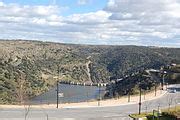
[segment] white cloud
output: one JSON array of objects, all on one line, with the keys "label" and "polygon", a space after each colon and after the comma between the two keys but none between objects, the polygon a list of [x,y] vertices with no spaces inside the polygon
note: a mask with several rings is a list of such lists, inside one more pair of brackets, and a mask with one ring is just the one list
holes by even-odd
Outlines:
[{"label": "white cloud", "polygon": [[80,5],[85,5],[89,3],[91,1],[87,0],[78,0],[77,4]]},{"label": "white cloud", "polygon": [[[180,32],[178,31],[180,27],[176,27],[179,25],[180,9],[180,1],[176,0],[155,0],[157,1],[149,0],[109,0],[109,2],[105,8],[103,9],[113,14],[109,17],[109,19],[117,21],[121,23],[126,23],[119,27],[119,31],[124,30],[131,33],[128,35],[130,35],[134,36],[132,31],[134,31],[134,30],[139,32],[138,36],[136,36],[136,38],[140,37],[141,39],[146,38],[152,38],[152,44],[153,44],[157,41],[153,40],[154,38],[158,39],[162,39],[162,42],[165,42],[168,38],[168,42],[172,42],[173,44],[173,39],[175,38],[178,33],[179,36]],[[131,24],[132,21],[135,21],[133,25],[129,25],[127,24]]]},{"label": "white cloud", "polygon": [[61,16],[61,11],[63,7],[56,6],[52,5],[48,6],[30,6],[26,5],[24,6],[16,4],[5,4],[2,2],[0,2],[0,38],[19,39],[17,38],[26,39],[51,40],[54,41],[59,42],[91,44],[121,44],[150,45],[160,45],[161,42],[162,45],[173,46],[180,44],[180,25],[180,0],[158,0],[154,1],[150,0],[109,0],[107,6],[102,10],[81,14],[74,14],[67,16]]},{"label": "white cloud", "polygon": [[[95,30],[100,28],[95,28],[100,24],[106,22],[111,14],[104,11],[100,11],[83,14],[77,14],[71,15],[66,17],[60,16],[59,11],[60,8],[57,6],[21,6],[17,4],[4,4],[3,2],[0,8],[0,27],[5,29],[0,29],[0,34],[1,38],[8,38],[12,39],[14,35],[15,40],[16,38],[27,39],[39,39],[44,40],[42,39],[56,40],[56,41],[61,39],[65,42],[71,41],[74,40],[84,41],[92,40],[97,38],[95,34],[96,34]],[[105,35],[101,35],[103,36],[104,39]]]},{"label": "white cloud", "polygon": [[0,1],[0,7],[4,6],[4,3]]},{"label": "white cloud", "polygon": [[96,11],[98,12],[93,12],[82,14],[75,14],[71,15],[66,18],[65,19],[70,22],[76,24],[89,24],[93,23],[91,24],[96,24],[96,23],[98,24],[104,22],[105,22],[109,19],[108,18],[111,14],[112,13],[108,13],[104,11]]},{"label": "white cloud", "polygon": [[15,4],[11,4],[5,5],[5,4],[2,6],[0,6],[0,15],[3,16],[8,16],[23,17],[34,17],[45,16],[53,14],[57,14],[59,9],[57,6],[27,6],[29,5],[22,6]]}]

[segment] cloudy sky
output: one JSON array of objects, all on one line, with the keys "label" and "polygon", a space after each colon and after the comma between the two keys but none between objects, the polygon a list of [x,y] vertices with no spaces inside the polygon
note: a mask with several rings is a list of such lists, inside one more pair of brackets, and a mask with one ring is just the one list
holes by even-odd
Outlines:
[{"label": "cloudy sky", "polygon": [[180,0],[0,0],[0,39],[22,39],[35,40],[50,41],[64,43],[89,44],[121,45],[144,45],[157,46],[180,47]]}]

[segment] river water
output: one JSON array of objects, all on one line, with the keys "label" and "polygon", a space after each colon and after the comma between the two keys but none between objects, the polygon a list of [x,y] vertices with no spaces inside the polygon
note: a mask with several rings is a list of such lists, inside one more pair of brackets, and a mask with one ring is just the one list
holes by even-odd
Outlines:
[{"label": "river water", "polygon": [[[59,84],[59,95],[60,93],[59,99],[59,103],[65,103],[82,102],[92,100],[99,99],[99,87],[95,86],[87,86],[75,85],[63,84]],[[47,92],[40,95],[32,99],[31,102],[33,104],[51,104],[56,103],[57,95],[56,88],[53,88]],[[105,87],[100,87],[100,95],[101,99],[102,99],[105,93]]]}]

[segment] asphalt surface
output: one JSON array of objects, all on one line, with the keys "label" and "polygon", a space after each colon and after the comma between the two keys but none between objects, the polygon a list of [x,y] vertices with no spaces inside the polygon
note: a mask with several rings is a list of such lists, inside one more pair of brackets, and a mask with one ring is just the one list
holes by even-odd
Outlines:
[{"label": "asphalt surface", "polygon": [[[39,108],[30,108],[30,109],[26,118],[26,120],[88,120],[86,119],[95,120],[131,120],[128,116],[129,114],[134,113],[138,113],[138,104],[128,104],[130,105],[125,105],[109,107],[101,107],[79,108],[65,108],[61,109],[51,108],[47,109]],[[154,109],[168,108],[170,106],[180,105],[180,90],[179,92],[180,85],[172,85],[170,91],[160,98],[148,101],[142,103],[142,112],[150,111]],[[25,109],[19,108],[10,109],[0,108],[0,120],[25,120]],[[173,90],[171,89],[176,89],[175,94]]]}]

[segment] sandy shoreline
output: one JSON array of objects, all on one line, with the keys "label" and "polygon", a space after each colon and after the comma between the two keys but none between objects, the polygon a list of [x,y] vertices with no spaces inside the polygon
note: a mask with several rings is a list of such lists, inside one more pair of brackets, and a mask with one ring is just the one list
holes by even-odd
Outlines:
[{"label": "sandy shoreline", "polygon": [[[101,100],[100,103],[100,107],[117,106],[122,105],[133,104],[137,104],[139,101],[139,96],[137,95],[135,96],[131,96],[130,98],[130,102],[128,102],[128,96],[124,96],[119,98],[120,99],[113,99]],[[88,102],[72,103],[65,103],[59,104],[59,108],[80,108],[93,107],[97,107],[98,105],[98,101],[90,101],[92,102]],[[155,97],[155,92],[153,91],[148,93],[144,95],[143,93],[142,96],[142,102],[154,99],[156,99],[163,96],[168,91],[157,90],[156,95]],[[31,108],[56,108],[56,104],[42,104],[40,105],[30,105]],[[25,105],[0,105],[0,109],[3,108],[23,108],[23,109],[29,105],[23,106]]]}]

